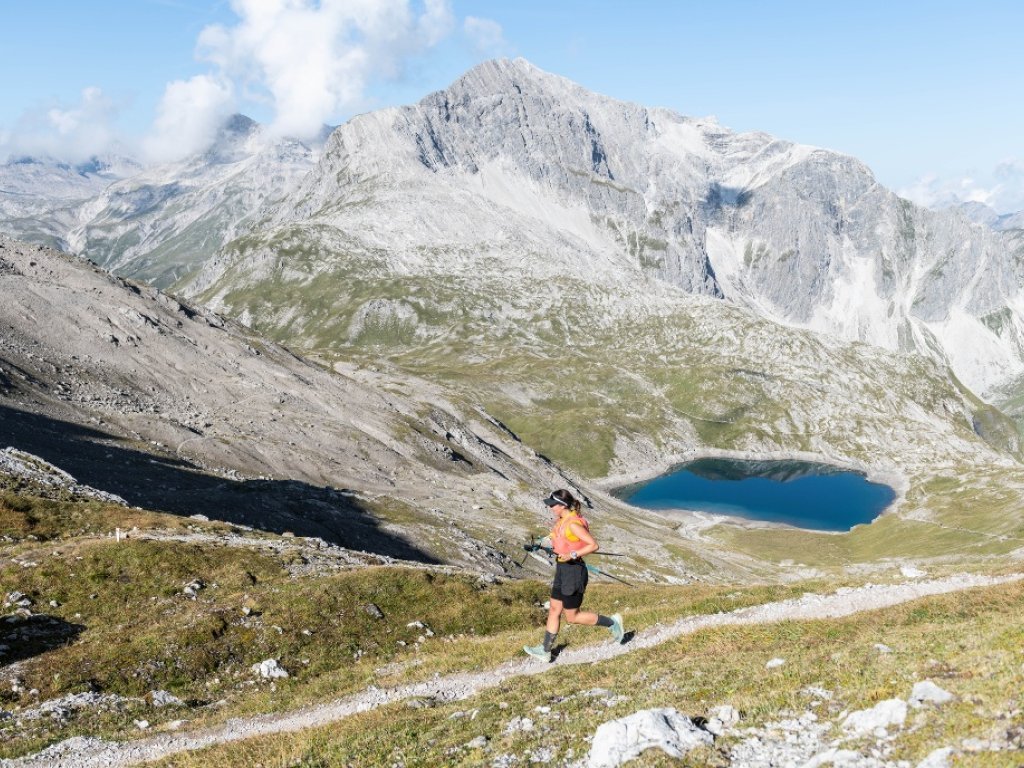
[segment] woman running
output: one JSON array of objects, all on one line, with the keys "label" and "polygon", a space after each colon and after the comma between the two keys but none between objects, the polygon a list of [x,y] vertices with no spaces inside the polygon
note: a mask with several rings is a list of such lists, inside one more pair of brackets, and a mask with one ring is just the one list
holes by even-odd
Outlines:
[{"label": "woman running", "polygon": [[581,504],[568,490],[558,489],[543,501],[557,518],[550,535],[551,545],[557,557],[557,561],[543,643],[536,646],[524,646],[524,652],[536,658],[550,662],[562,615],[571,624],[608,627],[615,642],[621,643],[625,635],[620,614],[609,617],[590,612],[580,612],[580,608],[588,582],[588,572],[583,556],[599,551],[599,546],[589,531],[589,523],[580,514]]}]

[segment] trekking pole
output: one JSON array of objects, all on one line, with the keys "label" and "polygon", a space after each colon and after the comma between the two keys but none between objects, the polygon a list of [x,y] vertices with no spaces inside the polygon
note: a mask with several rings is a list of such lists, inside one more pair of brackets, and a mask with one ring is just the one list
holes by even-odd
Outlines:
[{"label": "trekking pole", "polygon": [[605,571],[598,569],[597,567],[586,564],[585,565],[589,572],[608,577],[620,582],[628,586],[635,588],[636,585],[630,583]]},{"label": "trekking pole", "polygon": [[538,554],[538,550],[544,551],[548,553],[553,553],[553,551],[541,545],[532,539],[531,542],[522,546],[526,553],[519,564],[519,568],[523,566],[527,557],[532,557],[543,564],[551,566],[550,555],[546,558]]},{"label": "trekking pole", "polygon": [[[616,553],[597,551],[588,556],[602,556],[625,557],[629,555],[622,553]],[[542,549],[550,554],[555,554],[553,549],[548,547],[544,547],[540,545],[532,545],[537,547],[538,549]]]},{"label": "trekking pole", "polygon": [[[585,563],[585,566],[589,572],[599,575],[603,575],[627,585],[635,588],[635,585],[598,568],[589,564]],[[556,554],[552,548],[542,546],[538,544],[525,545],[534,548],[533,551],[540,550],[547,552],[549,555],[548,563],[550,564],[550,557]]]}]

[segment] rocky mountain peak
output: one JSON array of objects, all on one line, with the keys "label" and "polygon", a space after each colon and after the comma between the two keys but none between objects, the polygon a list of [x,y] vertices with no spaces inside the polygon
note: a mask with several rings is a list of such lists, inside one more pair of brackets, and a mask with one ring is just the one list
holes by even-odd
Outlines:
[{"label": "rocky mountain peak", "polygon": [[490,96],[528,91],[535,94],[539,92],[553,93],[571,91],[580,96],[589,95],[587,91],[569,79],[547,72],[521,57],[513,59],[499,58],[485,61],[469,70],[448,87],[437,93],[466,95],[471,98]]},{"label": "rocky mountain peak", "polygon": [[223,122],[217,133],[215,140],[202,156],[203,161],[222,163],[235,162],[254,153],[263,143],[263,132],[262,127],[259,123],[245,115],[236,113],[232,115]]}]

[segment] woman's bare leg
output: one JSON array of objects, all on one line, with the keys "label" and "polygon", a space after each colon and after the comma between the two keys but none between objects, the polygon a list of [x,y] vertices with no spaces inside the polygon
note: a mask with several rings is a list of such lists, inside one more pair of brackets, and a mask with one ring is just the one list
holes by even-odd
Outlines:
[{"label": "woman's bare leg", "polygon": [[593,626],[598,623],[598,614],[592,612],[580,611],[577,609],[564,609],[564,615],[567,622],[571,624],[575,624]]},{"label": "woman's bare leg", "polygon": [[550,600],[548,616],[546,624],[546,631],[552,634],[557,634],[560,626],[560,618],[564,610],[562,601],[551,598]]}]

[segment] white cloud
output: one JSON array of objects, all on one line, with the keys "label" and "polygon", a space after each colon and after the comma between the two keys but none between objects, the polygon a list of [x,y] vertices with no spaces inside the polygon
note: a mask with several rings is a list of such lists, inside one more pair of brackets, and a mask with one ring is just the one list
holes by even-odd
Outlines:
[{"label": "white cloud", "polygon": [[1018,212],[1024,210],[1024,160],[1010,158],[999,163],[989,174],[976,173],[945,177],[931,174],[919,178],[907,187],[898,190],[898,194],[920,205],[931,208],[943,208],[966,202],[978,202],[989,206],[1001,214]]},{"label": "white cloud", "polygon": [[239,21],[233,26],[215,25],[203,29],[196,48],[199,58],[213,65],[212,81],[232,83],[234,93],[269,104],[274,115],[270,128],[272,134],[306,137],[316,134],[324,124],[365,106],[367,90],[374,81],[400,78],[409,59],[440,43],[451,31],[454,22],[449,0],[425,0],[421,4],[406,0],[233,0],[232,7]]},{"label": "white cloud", "polygon": [[[377,84],[401,79],[416,60],[449,38],[457,25],[450,0],[229,0],[237,20],[232,23],[205,27],[197,38],[196,57],[206,68],[200,75],[168,83],[147,136],[136,142],[148,160],[169,161],[205,148],[227,116],[253,102],[262,103],[272,115],[268,133],[303,138],[317,134],[325,123],[333,123],[372,106],[371,89]],[[87,88],[78,104],[49,104],[24,115],[16,124],[0,126],[0,160],[4,154],[48,154],[73,162],[121,146],[112,127],[119,108],[97,88]],[[500,25],[473,18],[466,27],[482,45],[504,45]]]},{"label": "white cloud", "polygon": [[158,109],[158,115],[149,134],[143,142],[143,151],[147,160],[155,162],[167,162],[202,150],[210,144],[220,125],[232,111],[233,99],[230,84],[209,75],[198,75],[186,81],[175,81],[167,85]]},{"label": "white cloud", "polygon": [[83,88],[79,102],[71,105],[52,104],[27,111],[17,121],[13,128],[0,133],[0,156],[21,155],[46,155],[72,162],[78,162],[114,149],[118,142],[112,125],[120,107],[98,87]]},{"label": "white cloud", "polygon": [[508,46],[504,38],[502,26],[493,20],[469,16],[465,19],[463,27],[464,32],[471,42],[478,53],[487,56],[495,56],[502,55],[507,52]]}]

